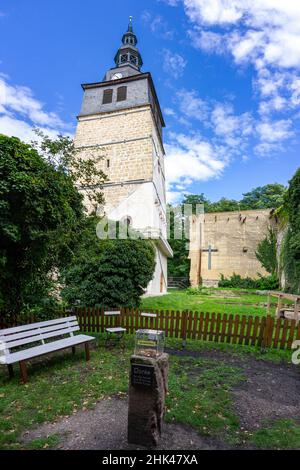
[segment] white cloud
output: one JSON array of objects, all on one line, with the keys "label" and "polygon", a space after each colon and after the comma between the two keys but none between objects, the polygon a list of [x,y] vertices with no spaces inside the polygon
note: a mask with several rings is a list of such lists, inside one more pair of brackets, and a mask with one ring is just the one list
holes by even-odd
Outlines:
[{"label": "white cloud", "polygon": [[0,77],[0,109],[3,114],[17,113],[27,118],[35,124],[39,125],[62,128],[66,126],[56,113],[50,112],[48,113],[43,110],[43,104],[33,97],[33,93],[30,88],[22,86],[15,86],[9,85],[5,78]]},{"label": "white cloud", "polygon": [[[3,115],[2,116],[0,112],[0,133],[4,134],[4,135],[17,137],[24,142],[29,143],[33,141],[39,141],[38,137],[34,134],[33,130],[33,126],[23,120],[8,116]],[[42,127],[38,127],[51,138],[55,139],[59,133],[59,131],[48,128]]]},{"label": "white cloud", "polygon": [[151,31],[155,34],[163,38],[168,40],[172,40],[174,37],[175,31],[171,28],[170,28],[168,24],[161,15],[153,15],[150,11],[146,10],[142,12],[141,18],[143,22],[149,26]]},{"label": "white cloud", "polygon": [[257,77],[254,81],[254,88],[260,96],[261,102],[260,100],[259,110],[262,115],[269,114],[273,112],[289,112],[297,108],[300,104],[300,77],[294,71],[271,71],[265,68],[259,71]]},{"label": "white cloud", "polygon": [[216,135],[222,137],[223,141],[230,147],[237,147],[245,144],[247,137],[253,133],[253,119],[250,113],[245,113],[239,116],[234,114],[232,106],[227,104],[217,104],[212,111],[211,120],[214,131]]},{"label": "white cloud", "polygon": [[157,0],[160,2],[165,3],[170,6],[174,7],[178,5],[179,4],[181,0]]},{"label": "white cloud", "polygon": [[292,120],[284,120],[272,121],[264,120],[258,124],[256,128],[260,142],[256,145],[255,150],[257,154],[262,156],[269,155],[273,152],[277,152],[279,148],[283,150],[282,146],[285,141],[293,137],[294,133],[292,129]]},{"label": "white cloud", "polygon": [[203,139],[197,136],[190,136],[182,134],[171,134],[170,142],[165,146],[166,150],[166,158],[165,163],[169,202],[175,202],[180,197],[193,182],[206,181],[210,179],[219,177],[222,173],[229,160],[228,156],[222,147],[215,146]]},{"label": "white cloud", "polygon": [[185,68],[187,64],[187,62],[180,54],[171,52],[170,50],[166,49],[164,49],[162,53],[163,55],[163,67],[165,72],[169,74],[174,78],[177,79],[181,76],[182,76]]},{"label": "white cloud", "polygon": [[273,143],[280,142],[287,139],[293,135],[293,133],[291,130],[291,126],[292,124],[290,120],[282,120],[278,121],[263,121],[257,125],[257,130],[261,140],[268,143]]},{"label": "white cloud", "polygon": [[290,101],[293,106],[299,106],[300,104],[300,77],[294,77],[290,85],[290,89],[291,93]]},{"label": "white cloud", "polygon": [[0,133],[5,135],[19,137],[22,141],[29,142],[33,138],[32,128],[29,124],[24,121],[16,119],[6,115],[7,116],[3,115],[2,116],[0,112]]},{"label": "white cloud", "polygon": [[192,40],[194,47],[201,49],[208,53],[216,53],[223,54],[226,50],[226,44],[222,35],[211,31],[200,30],[200,31],[193,30],[189,30],[188,33],[189,36]]},{"label": "white cloud", "polygon": [[31,89],[27,87],[16,85],[8,84],[8,77],[1,73],[0,78],[0,132],[10,136],[15,136],[27,142],[36,138],[32,130],[33,127],[38,127],[44,130],[49,135],[54,136],[61,132],[68,133],[71,127],[70,124],[63,122],[61,118],[54,112],[48,112],[44,109],[44,105],[39,100],[35,98]]},{"label": "white cloud", "polygon": [[[199,39],[195,41],[194,45],[206,48],[206,43],[202,41],[203,31],[212,26],[221,28],[223,41],[227,48],[233,55],[236,62],[251,62],[258,68],[269,66],[276,66],[284,68],[294,67],[300,69],[300,2],[293,0],[210,0],[182,0],[185,7],[186,13],[195,26],[194,33],[199,35]],[[216,35],[212,35],[212,46],[215,42],[217,50],[220,45]]]},{"label": "white cloud", "polygon": [[238,5],[244,1],[230,0],[184,0],[184,4],[186,9],[186,12],[190,19],[195,22],[210,24],[218,23],[223,24],[235,22],[240,19],[242,14],[241,10]]},{"label": "white cloud", "polygon": [[181,115],[177,118],[181,124],[190,125],[192,120],[200,121],[205,127],[211,129],[214,134],[214,138],[220,140],[222,145],[228,146],[232,148],[246,144],[247,140],[253,133],[254,120],[251,113],[247,112],[240,115],[236,115],[232,105],[227,103],[217,103],[201,99],[196,91],[192,90],[181,89],[176,93],[175,100],[179,108]]},{"label": "white cloud", "polygon": [[[205,41],[201,40],[203,36],[203,29],[214,26],[223,28],[223,41],[228,49],[233,55],[236,62],[253,62],[257,68],[271,65],[286,68],[294,67],[300,69],[300,2],[293,0],[209,0],[183,0],[186,13],[196,27],[194,32],[199,34],[199,38],[193,43],[198,47],[207,48]],[[212,44],[219,48],[219,37],[212,34]]]},{"label": "white cloud", "polygon": [[196,119],[200,121],[204,121],[207,117],[208,110],[208,106],[206,102],[200,98],[195,90],[191,90],[181,89],[176,94],[176,100],[180,110],[182,114],[189,118]]},{"label": "white cloud", "polygon": [[209,109],[208,116],[211,128],[214,135],[209,141],[196,134],[187,135],[180,133],[170,133],[169,142],[165,145],[166,151],[166,163],[167,195],[169,203],[178,203],[187,191],[190,185],[197,182],[206,181],[220,177],[233,158],[240,158],[244,163],[249,160],[248,150],[249,138],[253,138],[256,143],[255,150],[258,155],[266,155],[278,150],[286,140],[293,136],[292,121],[288,119],[275,121],[264,119],[256,123],[251,114],[247,113],[236,115],[231,105],[218,103]]},{"label": "white cloud", "polygon": [[176,116],[176,115],[175,111],[171,108],[167,108],[169,107],[165,108],[164,109],[163,111],[166,116]]},{"label": "white cloud", "polygon": [[209,53],[230,54],[235,64],[243,66],[252,65],[255,75],[253,84],[259,117],[255,126],[254,111],[237,116],[233,115],[226,105],[219,105],[211,112],[213,117],[210,124],[214,129],[215,136],[223,137],[225,144],[233,147],[245,143],[248,137],[255,134],[259,141],[254,150],[265,153],[281,148],[282,142],[292,137],[295,132],[296,119],[300,117],[299,109],[300,105],[300,1],[289,0],[180,0],[191,23],[187,34],[193,46]]},{"label": "white cloud", "polygon": [[172,205],[175,205],[181,202],[182,198],[184,193],[181,191],[166,190],[166,195],[167,203],[168,203]]}]

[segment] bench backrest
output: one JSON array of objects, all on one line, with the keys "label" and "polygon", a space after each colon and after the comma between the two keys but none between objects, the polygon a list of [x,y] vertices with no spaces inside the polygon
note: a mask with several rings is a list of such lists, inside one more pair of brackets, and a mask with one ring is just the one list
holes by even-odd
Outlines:
[{"label": "bench backrest", "polygon": [[44,345],[46,340],[60,336],[67,335],[73,336],[73,333],[80,330],[76,316],[72,316],[63,318],[31,324],[0,330],[0,354],[8,355],[11,349],[28,345],[34,343],[40,342]]}]

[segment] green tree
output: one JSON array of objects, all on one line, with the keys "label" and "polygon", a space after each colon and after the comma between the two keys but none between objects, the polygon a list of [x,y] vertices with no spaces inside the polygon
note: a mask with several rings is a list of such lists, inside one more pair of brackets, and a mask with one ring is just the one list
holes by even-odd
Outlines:
[{"label": "green tree", "polygon": [[1,312],[10,315],[18,315],[26,303],[33,304],[46,295],[50,288],[53,277],[51,273],[65,263],[70,255],[83,217],[82,197],[76,189],[72,179],[62,166],[56,168],[42,157],[30,146],[23,143],[18,139],[0,135],[0,286]]},{"label": "green tree", "polygon": [[285,206],[288,213],[288,230],[284,245],[284,268],[286,276],[286,289],[294,293],[300,293],[300,167],[289,183],[289,187],[286,195]]},{"label": "green tree", "polygon": [[74,142],[69,136],[58,135],[54,140],[38,129],[34,129],[39,140],[31,143],[33,147],[42,154],[49,164],[57,170],[67,174],[72,181],[74,185],[80,185],[85,191],[86,196],[90,203],[94,212],[96,212],[98,207],[104,204],[104,199],[102,189],[102,185],[108,178],[99,167],[99,163],[103,160],[102,149],[98,149],[96,155],[94,152],[92,155],[86,154],[81,156],[82,151],[75,148]]},{"label": "green tree", "polygon": [[221,212],[234,211],[238,211],[240,207],[240,205],[239,201],[234,200],[225,198],[224,197],[219,200],[219,201],[212,203],[210,203],[207,209],[207,212]]},{"label": "green tree", "polygon": [[249,192],[244,194],[240,204],[242,210],[253,209],[263,209],[265,208],[276,209],[282,205],[284,201],[284,197],[286,192],[286,188],[283,185],[276,183],[270,184],[260,187],[255,188]]},{"label": "green tree", "polygon": [[[173,277],[180,277],[188,279],[189,277],[190,264],[187,256],[189,248],[189,240],[186,236],[185,231],[185,224],[189,224],[189,221],[184,218],[183,210],[183,206],[178,206],[176,213],[171,206],[169,206],[170,213],[169,222],[170,225],[169,229],[170,235],[169,242],[171,247],[173,251],[173,258],[168,259],[168,276]],[[175,225],[178,229],[179,234],[181,231],[182,236],[180,239],[176,239],[175,234]]]},{"label": "green tree", "polygon": [[203,205],[204,207],[205,212],[206,212],[210,211],[208,210],[211,204],[211,202],[205,197],[203,193],[202,193],[198,195],[192,195],[194,194],[189,195],[185,195],[181,205],[185,205],[184,204],[192,205],[192,211],[194,215],[196,212],[196,206],[199,205]]},{"label": "green tree", "polygon": [[277,260],[277,237],[275,231],[269,228],[267,237],[261,241],[258,245],[256,253],[257,258],[268,273],[272,275],[276,275],[278,271]]},{"label": "green tree", "polygon": [[67,268],[62,271],[62,282],[65,286],[62,290],[62,297],[70,304],[79,304],[87,306],[100,305],[106,307],[138,307],[140,299],[152,278],[155,267],[155,254],[153,244],[150,240],[136,239],[99,239],[96,234],[96,226],[100,219],[89,217],[82,232],[81,240],[74,252],[73,260]]}]

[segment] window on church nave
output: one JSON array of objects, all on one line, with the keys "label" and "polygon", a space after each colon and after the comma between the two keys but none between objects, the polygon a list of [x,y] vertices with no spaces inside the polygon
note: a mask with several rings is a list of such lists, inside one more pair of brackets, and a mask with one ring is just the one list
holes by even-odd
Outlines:
[{"label": "window on church nave", "polygon": [[103,100],[102,104],[107,104],[112,103],[113,91],[113,89],[106,89],[108,90],[104,90],[103,95]]},{"label": "window on church nave", "polygon": [[122,86],[117,89],[117,101],[125,101],[127,98],[127,88],[126,86]]},{"label": "window on church nave", "polygon": [[123,217],[121,221],[124,225],[128,227],[132,226],[132,218],[130,216],[127,216]]}]

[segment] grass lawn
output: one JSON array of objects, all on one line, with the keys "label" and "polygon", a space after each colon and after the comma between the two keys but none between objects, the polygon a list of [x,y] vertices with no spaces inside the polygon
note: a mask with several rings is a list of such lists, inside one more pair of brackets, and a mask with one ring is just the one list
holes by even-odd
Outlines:
[{"label": "grass lawn", "polygon": [[[205,293],[191,295],[185,290],[180,290],[170,289],[167,295],[154,297],[145,297],[142,301],[142,308],[146,309],[173,310],[189,310],[203,312],[209,312],[235,314],[259,316],[263,316],[267,314],[267,295],[257,295],[254,290],[224,289],[217,288],[205,290]],[[271,314],[275,314],[275,306],[270,309]]]},{"label": "grass lawn", "polygon": [[[262,359],[272,364],[279,361],[284,362],[290,360],[290,353],[283,351],[272,351],[262,356],[256,348],[189,341],[187,353],[182,356],[177,354],[181,347],[179,340],[169,339],[166,344],[175,353],[170,355],[169,394],[167,398],[167,407],[166,420],[192,426],[203,436],[221,439],[229,445],[249,445],[266,448],[279,448],[300,447],[300,426],[293,420],[274,420],[252,433],[245,433],[234,410],[233,403],[232,388],[244,382],[247,378],[243,364],[247,358]],[[20,437],[22,433],[45,422],[55,422],[60,416],[70,416],[78,411],[93,408],[98,401],[108,396],[126,396],[128,389],[128,378],[129,358],[133,350],[133,338],[128,335],[126,348],[124,352],[117,350],[110,352],[98,347],[92,350],[90,363],[85,362],[83,352],[79,352],[73,357],[69,352],[36,362],[34,367],[29,367],[29,383],[24,386],[20,385],[18,372],[13,380],[8,379],[5,368],[0,368],[0,449],[46,449],[54,447],[60,443],[60,436],[55,433],[44,439],[36,439],[26,444],[22,443]],[[220,354],[229,352],[235,363],[209,357],[209,353]],[[192,356],[197,351],[201,353],[199,357]]]}]

